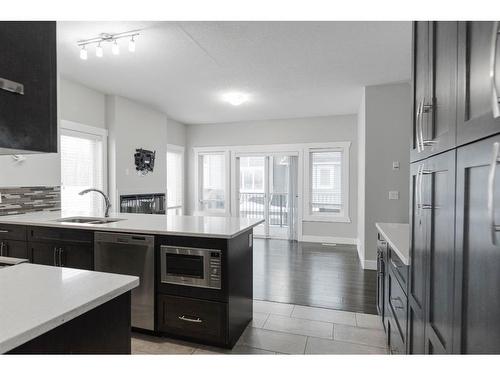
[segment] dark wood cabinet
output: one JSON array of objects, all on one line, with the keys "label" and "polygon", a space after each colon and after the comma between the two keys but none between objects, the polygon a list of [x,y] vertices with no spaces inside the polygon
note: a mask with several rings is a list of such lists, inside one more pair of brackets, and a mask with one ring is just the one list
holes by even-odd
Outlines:
[{"label": "dark wood cabinet", "polygon": [[389,267],[389,271],[386,280],[388,284],[388,301],[387,309],[390,315],[388,329],[389,345],[392,353],[397,354],[406,354],[407,342],[407,316],[408,302],[406,293],[395,276],[393,267]]},{"label": "dark wood cabinet", "polygon": [[[488,353],[500,353],[500,301],[497,287],[500,283],[500,234],[496,232],[500,225],[500,210],[495,210],[495,204],[500,198],[500,190],[496,175],[500,145],[500,134],[499,83],[499,22],[416,22],[414,26],[414,104],[416,108],[413,133],[414,141],[410,181],[410,261],[408,302],[408,352],[413,354]],[[429,63],[426,69],[417,65],[425,63],[422,50],[427,31],[429,46]],[[430,91],[432,100],[428,108],[433,114],[426,113],[424,93]],[[419,152],[415,151],[415,140],[420,140]],[[422,139],[432,141],[422,147]],[[422,88],[425,83],[429,82],[429,90]],[[421,77],[431,77],[427,81]]]},{"label": "dark wood cabinet", "polygon": [[412,145],[411,154],[411,161],[417,161],[452,148],[456,145],[457,71],[458,22],[446,22],[442,21],[436,22],[419,21],[414,23],[413,84],[414,88]]},{"label": "dark wood cabinet", "polygon": [[58,266],[59,259],[58,258],[58,247],[55,243],[34,242],[30,242],[29,244],[30,258],[33,263],[45,265]]},{"label": "dark wood cabinet", "polygon": [[36,264],[40,264],[81,269],[92,270],[93,268],[93,246],[80,244],[51,242],[29,242],[29,247],[32,262]]},{"label": "dark wood cabinet", "polygon": [[385,319],[386,315],[385,313],[386,297],[386,289],[385,280],[387,271],[387,240],[386,242],[379,232],[377,242],[377,293],[376,297],[377,307],[378,314],[381,316],[384,326],[386,325]]},{"label": "dark wood cabinet", "polygon": [[31,257],[33,263],[65,267],[92,270],[94,267],[93,231],[42,227],[30,227],[28,230],[28,247]]},{"label": "dark wood cabinet", "polygon": [[192,338],[208,343],[214,343],[220,345],[225,345],[228,332],[227,323],[227,303],[164,295],[158,296],[158,324],[160,331],[177,336]]},{"label": "dark wood cabinet", "polygon": [[157,280],[157,317],[159,333],[167,335],[228,348],[232,348],[235,344],[252,319],[253,307],[253,281],[252,277],[253,269],[253,230],[248,230],[231,239],[177,236],[156,236],[158,273],[162,273],[162,265],[167,265],[161,258],[161,246],[174,246],[207,249],[216,249],[221,251],[221,289],[216,289],[177,284],[162,281],[161,276]]},{"label": "dark wood cabinet", "polygon": [[459,26],[458,77],[458,111],[457,134],[458,144],[462,145],[500,132],[500,110],[499,106],[500,88],[500,47],[499,22],[491,22],[475,21],[473,22],[461,22]]},{"label": "dark wood cabinet", "polygon": [[429,53],[429,22],[425,21],[413,22],[413,57],[412,61],[413,105],[412,129],[411,158],[412,161],[424,158],[425,156],[421,151],[420,116],[422,105],[426,98],[429,98],[430,88]]},{"label": "dark wood cabinet", "polygon": [[454,353],[483,354],[489,353],[500,354],[500,300],[499,296],[500,276],[500,234],[497,229],[500,222],[500,187],[499,154],[500,136],[495,136],[460,148],[457,153],[456,237],[455,288]]},{"label": "dark wood cabinet", "polygon": [[433,157],[425,161],[423,172],[426,177],[422,185],[423,193],[422,208],[425,212],[426,230],[426,292],[426,310],[425,321],[426,353],[446,354],[452,353],[453,289],[454,255],[455,181],[455,149]]},{"label": "dark wood cabinet", "polygon": [[10,225],[0,224],[0,256],[12,257],[16,258],[27,259],[29,258],[26,242],[26,227],[19,225]]},{"label": "dark wood cabinet", "polygon": [[427,265],[426,248],[426,225],[424,216],[424,212],[421,207],[423,178],[427,179],[427,175],[423,175],[424,162],[419,162],[411,165],[410,170],[410,264],[408,286],[408,300],[409,304],[408,321],[408,352],[411,354],[423,354],[425,351],[425,309],[426,299],[425,295],[426,287]]},{"label": "dark wood cabinet", "polygon": [[56,41],[56,23],[49,21],[24,22],[4,21],[0,23],[0,44],[2,48],[2,56],[0,60],[0,153],[57,152],[57,94]]},{"label": "dark wood cabinet", "polygon": [[27,245],[25,241],[7,240],[0,239],[0,256],[11,257],[23,259],[29,259],[28,251],[27,249]]},{"label": "dark wood cabinet", "polygon": [[454,208],[455,190],[455,149],[412,165],[411,182],[411,234],[410,255],[411,261],[409,291],[409,352],[414,354],[433,353],[452,353],[453,287],[454,255],[454,222],[455,212]]}]

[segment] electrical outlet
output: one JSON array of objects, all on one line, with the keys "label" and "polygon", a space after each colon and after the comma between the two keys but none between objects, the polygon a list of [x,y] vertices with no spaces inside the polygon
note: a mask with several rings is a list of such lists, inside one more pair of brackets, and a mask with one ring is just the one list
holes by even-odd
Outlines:
[{"label": "electrical outlet", "polygon": [[389,191],[389,200],[399,200],[399,191]]},{"label": "electrical outlet", "polygon": [[400,166],[400,165],[399,161],[393,161],[392,168],[394,170],[399,170]]}]

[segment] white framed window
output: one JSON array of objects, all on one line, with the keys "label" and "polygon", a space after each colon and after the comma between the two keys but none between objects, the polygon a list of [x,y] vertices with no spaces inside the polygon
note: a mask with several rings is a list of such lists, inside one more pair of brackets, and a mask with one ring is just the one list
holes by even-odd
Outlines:
[{"label": "white framed window", "polygon": [[182,215],[184,210],[184,177],[185,179],[184,170],[184,147],[175,145],[167,144],[167,174],[167,196],[166,201],[167,207],[166,211],[167,215]]},{"label": "white framed window", "polygon": [[88,188],[96,188],[107,192],[107,130],[68,121],[62,119],[60,133],[61,179],[61,207],[63,211],[92,215],[98,215],[103,213],[103,205],[102,196],[95,194],[88,194],[81,196],[77,193]]},{"label": "white framed window", "polygon": [[305,179],[304,200],[304,220],[309,221],[317,221],[350,222],[349,211],[349,156],[350,142],[336,142],[325,145],[320,145],[313,147],[308,147],[304,149],[304,160],[305,168],[304,175]]},{"label": "white framed window", "polygon": [[229,151],[209,151],[211,152],[196,151],[195,159],[197,164],[196,167],[197,174],[196,191],[196,198],[198,211],[205,214],[228,214],[230,210],[229,204],[230,200],[229,195],[229,185],[230,181],[229,176],[230,164]]}]

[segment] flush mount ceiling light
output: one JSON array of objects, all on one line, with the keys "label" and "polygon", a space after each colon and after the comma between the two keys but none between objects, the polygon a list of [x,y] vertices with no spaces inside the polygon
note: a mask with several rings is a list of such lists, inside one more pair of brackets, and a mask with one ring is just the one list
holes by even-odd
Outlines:
[{"label": "flush mount ceiling light", "polygon": [[229,92],[222,95],[222,100],[234,106],[238,106],[248,101],[250,98],[249,94],[241,92]]},{"label": "flush mount ceiling light", "polygon": [[78,41],[77,44],[80,48],[80,58],[87,61],[88,55],[86,46],[91,45],[96,45],[95,50],[96,57],[103,57],[104,53],[103,48],[100,44],[109,43],[113,44],[111,49],[113,55],[120,55],[120,49],[118,41],[125,38],[129,39],[128,50],[131,52],[135,52],[136,48],[136,37],[140,35],[139,30],[130,31],[116,34],[101,33],[98,37]]}]

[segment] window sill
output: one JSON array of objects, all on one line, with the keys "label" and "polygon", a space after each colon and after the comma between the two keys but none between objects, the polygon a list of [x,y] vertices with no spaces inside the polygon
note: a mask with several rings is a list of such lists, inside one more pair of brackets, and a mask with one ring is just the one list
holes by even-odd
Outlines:
[{"label": "window sill", "polygon": [[307,222],[322,222],[341,223],[351,223],[351,221],[350,217],[344,216],[323,216],[307,215],[303,217],[302,221]]}]

